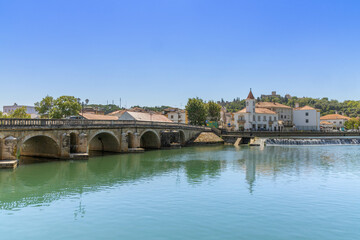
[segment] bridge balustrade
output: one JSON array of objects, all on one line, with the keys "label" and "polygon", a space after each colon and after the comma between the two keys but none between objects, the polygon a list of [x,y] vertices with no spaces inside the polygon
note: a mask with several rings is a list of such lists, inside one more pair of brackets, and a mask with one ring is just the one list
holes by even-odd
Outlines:
[{"label": "bridge balustrade", "polygon": [[126,120],[97,120],[75,119],[22,119],[8,118],[0,119],[0,128],[11,128],[44,127],[63,127],[100,126],[112,126],[117,127],[132,126],[136,126],[163,127],[176,127],[180,128],[210,130],[210,128],[202,126],[198,126],[190,125],[182,123],[162,122],[158,122]]}]

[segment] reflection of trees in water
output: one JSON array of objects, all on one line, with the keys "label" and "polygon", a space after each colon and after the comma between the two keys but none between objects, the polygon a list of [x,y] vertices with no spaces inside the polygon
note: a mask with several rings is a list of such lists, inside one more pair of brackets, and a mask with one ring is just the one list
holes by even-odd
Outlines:
[{"label": "reflection of trees in water", "polygon": [[[69,195],[80,195],[84,192],[92,192],[104,187],[111,187],[115,185],[131,184],[136,181],[151,179],[156,176],[160,176],[169,172],[175,172],[185,168],[189,181],[200,181],[204,175],[214,177],[220,174],[221,163],[207,156],[213,152],[217,152],[220,148],[209,148],[203,147],[201,148],[187,148],[176,150],[160,150],[150,151],[143,154],[125,154],[102,156],[91,158],[87,161],[61,161],[49,162],[38,164],[24,165],[13,171],[2,171],[0,175],[0,209],[9,209],[23,207],[29,205],[45,204]],[[83,210],[81,205],[76,215],[81,215]],[[190,161],[203,155],[205,153],[201,160]]]}]

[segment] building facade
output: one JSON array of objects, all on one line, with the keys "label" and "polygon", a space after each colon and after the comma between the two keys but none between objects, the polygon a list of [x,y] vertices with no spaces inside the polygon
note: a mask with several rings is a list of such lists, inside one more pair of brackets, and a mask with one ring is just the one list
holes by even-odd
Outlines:
[{"label": "building facade", "polygon": [[338,114],[330,114],[320,117],[320,118],[321,121],[325,121],[331,123],[335,129],[340,129],[344,128],[344,124],[347,120],[351,119],[349,117]]},{"label": "building facade", "polygon": [[31,115],[31,118],[38,118],[39,116],[39,115],[34,106],[31,106],[19,105],[15,103],[13,104],[15,105],[7,106],[3,106],[3,113],[8,114],[9,114],[17,109],[22,107],[26,107],[26,113]]},{"label": "building facade", "polygon": [[178,123],[188,124],[188,119],[186,111],[181,109],[175,108],[167,108],[163,110],[163,115],[167,117],[167,118],[173,122]]},{"label": "building facade", "polygon": [[293,111],[293,122],[295,126],[296,130],[313,131],[319,131],[320,129],[320,110],[318,110],[309,106],[303,106],[305,107],[294,108]]},{"label": "building facade", "polygon": [[246,107],[239,111],[234,114],[235,126],[235,130],[244,130],[248,131],[252,130],[279,131],[277,113],[268,109],[264,108],[258,108],[255,103],[255,99],[251,90],[250,90],[249,94],[246,100]]},{"label": "building facade", "polygon": [[277,113],[279,122],[279,126],[282,128],[287,127],[292,128],[293,126],[293,115],[292,117],[293,112],[292,108],[289,106],[284,105],[279,103],[271,102],[258,102],[260,103],[256,103],[256,107],[259,108],[265,108]]}]

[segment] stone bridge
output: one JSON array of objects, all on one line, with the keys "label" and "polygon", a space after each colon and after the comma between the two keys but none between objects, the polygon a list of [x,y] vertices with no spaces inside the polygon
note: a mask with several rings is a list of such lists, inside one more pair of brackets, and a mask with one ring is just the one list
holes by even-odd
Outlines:
[{"label": "stone bridge", "polygon": [[97,120],[66,120],[32,119],[0,119],[0,160],[15,160],[20,156],[40,157],[61,159],[82,158],[86,158],[91,151],[112,152],[116,153],[141,151],[148,149],[158,149],[164,147],[179,146],[184,145],[203,131],[210,131],[209,128],[184,124],[140,121],[119,121]]}]

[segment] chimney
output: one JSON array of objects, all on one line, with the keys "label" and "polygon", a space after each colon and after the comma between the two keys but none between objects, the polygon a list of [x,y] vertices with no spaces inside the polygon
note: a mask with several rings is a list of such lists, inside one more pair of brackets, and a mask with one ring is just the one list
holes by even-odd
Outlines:
[{"label": "chimney", "polygon": [[295,108],[299,108],[299,103],[295,103]]}]

